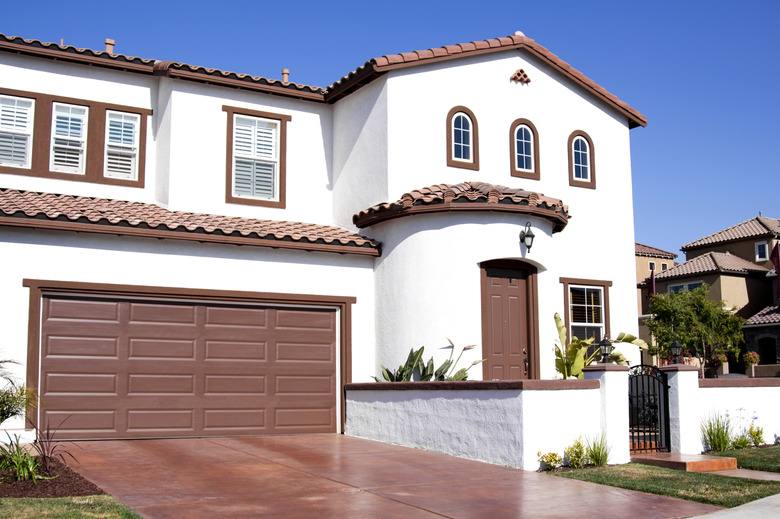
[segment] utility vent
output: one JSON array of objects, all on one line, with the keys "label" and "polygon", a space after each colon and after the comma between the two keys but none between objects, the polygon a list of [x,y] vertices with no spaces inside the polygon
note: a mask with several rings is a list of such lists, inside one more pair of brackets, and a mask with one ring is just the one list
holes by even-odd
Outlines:
[{"label": "utility vent", "polygon": [[105,41],[105,52],[110,54],[114,54],[114,50],[115,40],[106,38]]},{"label": "utility vent", "polygon": [[528,76],[523,69],[519,69],[511,76],[510,80],[513,81],[522,83],[526,84],[532,82]]}]

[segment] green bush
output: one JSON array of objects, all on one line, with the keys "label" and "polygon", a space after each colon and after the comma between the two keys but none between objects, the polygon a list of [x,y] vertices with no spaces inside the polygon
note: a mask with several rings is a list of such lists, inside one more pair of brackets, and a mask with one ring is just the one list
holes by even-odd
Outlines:
[{"label": "green bush", "polygon": [[607,465],[610,451],[606,438],[606,434],[602,432],[600,436],[596,438],[589,439],[586,448],[587,456],[593,464],[600,467]]},{"label": "green bush", "polygon": [[585,446],[580,436],[570,446],[565,448],[564,453],[564,463],[570,467],[578,469],[583,467],[589,463],[589,461]]},{"label": "green bush", "polygon": [[13,437],[8,434],[9,442],[6,444],[0,444],[0,469],[12,472],[11,478],[17,481],[31,480],[36,483],[40,479],[50,479],[38,473],[40,467],[37,461],[25,448],[21,446],[18,435]]},{"label": "green bush", "polygon": [[731,446],[732,430],[731,421],[727,413],[724,417],[717,412],[712,414],[702,422],[700,428],[703,442],[707,450],[718,452],[726,450]]},{"label": "green bush", "polygon": [[759,446],[764,444],[765,442],[763,434],[763,428],[755,426],[751,424],[748,430],[748,436],[750,437],[751,441],[754,446]]},{"label": "green bush", "polygon": [[563,460],[561,456],[557,453],[553,452],[549,452],[543,455],[541,451],[538,451],[538,460],[541,465],[541,470],[551,470],[556,468],[561,465]]},{"label": "green bush", "polygon": [[750,447],[752,444],[752,440],[750,436],[746,434],[741,434],[734,437],[731,442],[731,447],[735,449],[742,449]]}]

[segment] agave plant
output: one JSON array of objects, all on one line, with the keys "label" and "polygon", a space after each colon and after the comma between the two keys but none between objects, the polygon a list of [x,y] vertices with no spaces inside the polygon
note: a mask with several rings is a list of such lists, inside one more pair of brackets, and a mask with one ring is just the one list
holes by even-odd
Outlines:
[{"label": "agave plant", "polygon": [[[381,365],[382,379],[389,382],[407,382],[413,380],[416,372],[420,381],[461,381],[467,379],[469,369],[485,360],[483,359],[472,362],[468,367],[459,369],[453,373],[460,359],[465,351],[474,349],[476,345],[465,346],[453,363],[453,356],[456,345],[448,338],[449,346],[443,347],[451,349],[450,357],[436,369],[432,356],[426,364],[422,360],[424,346],[417,350],[411,349],[406,361],[394,372]],[[380,378],[372,377],[375,381],[380,382]]]}]

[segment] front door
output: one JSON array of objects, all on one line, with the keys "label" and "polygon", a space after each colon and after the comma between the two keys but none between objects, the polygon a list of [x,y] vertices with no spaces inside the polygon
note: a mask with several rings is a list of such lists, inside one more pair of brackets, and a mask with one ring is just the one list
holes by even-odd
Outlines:
[{"label": "front door", "polygon": [[536,269],[528,264],[514,260],[496,260],[481,264],[483,359],[483,379],[488,380],[519,380],[539,378],[538,338],[536,331],[537,314],[536,301]]}]

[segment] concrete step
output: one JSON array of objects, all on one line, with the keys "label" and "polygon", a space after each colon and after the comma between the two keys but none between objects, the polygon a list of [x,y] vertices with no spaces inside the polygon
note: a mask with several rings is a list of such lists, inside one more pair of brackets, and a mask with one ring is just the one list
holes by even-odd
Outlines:
[{"label": "concrete step", "polygon": [[737,462],[736,458],[713,456],[683,454],[677,453],[664,453],[656,452],[654,453],[634,453],[631,457],[632,462],[642,464],[658,466],[691,472],[711,472],[723,470],[731,470],[737,468]]}]

